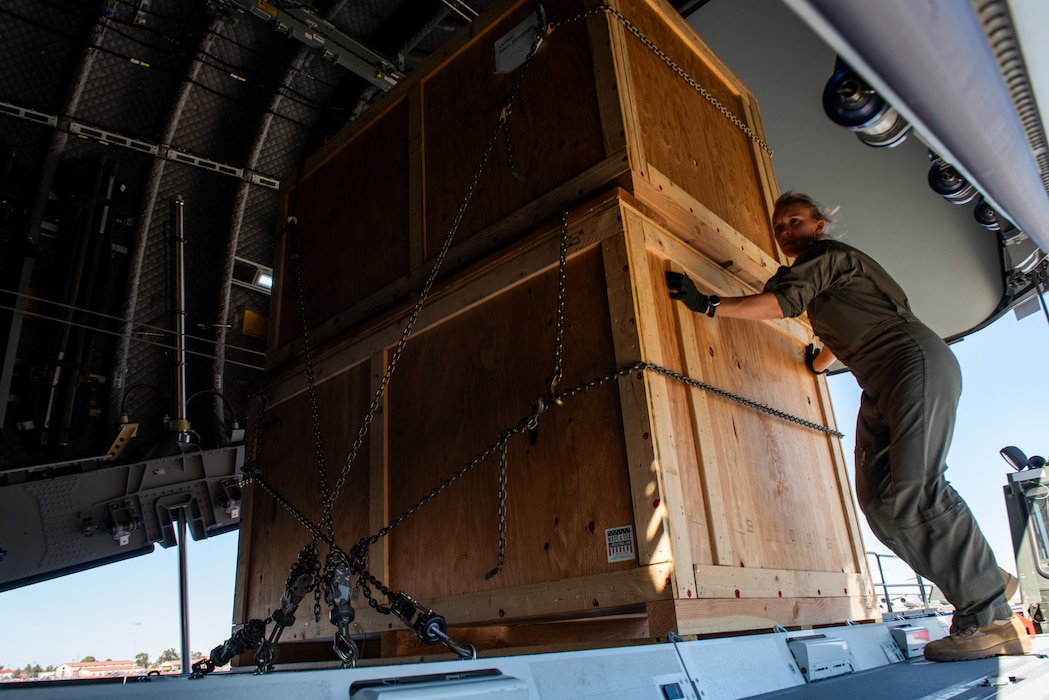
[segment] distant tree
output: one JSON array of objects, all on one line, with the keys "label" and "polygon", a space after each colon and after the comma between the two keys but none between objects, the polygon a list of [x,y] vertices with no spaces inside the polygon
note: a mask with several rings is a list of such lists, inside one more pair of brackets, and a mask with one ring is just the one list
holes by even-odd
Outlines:
[{"label": "distant tree", "polygon": [[81,659],[81,663],[94,662],[96,662],[96,658],[92,655],[88,655]]},{"label": "distant tree", "polygon": [[46,671],[48,672],[52,672],[56,670],[54,665],[48,665],[45,670]]},{"label": "distant tree", "polygon": [[198,651],[195,651],[191,652],[191,660],[195,661],[203,658],[204,656],[203,652]]},{"label": "distant tree", "polygon": [[38,676],[44,669],[38,664],[27,664],[23,670],[23,678],[34,678]]},{"label": "distant tree", "polygon": [[166,662],[179,660],[180,656],[173,647],[162,652],[156,659],[156,664],[162,664]]},{"label": "distant tree", "polygon": [[136,665],[144,669],[148,669],[150,662],[148,654],[144,652],[141,652],[135,655],[135,661]]}]

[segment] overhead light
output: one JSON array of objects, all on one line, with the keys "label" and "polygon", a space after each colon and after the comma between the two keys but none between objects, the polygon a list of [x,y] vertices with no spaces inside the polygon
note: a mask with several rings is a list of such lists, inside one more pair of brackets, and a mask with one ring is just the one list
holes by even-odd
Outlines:
[{"label": "overhead light", "polygon": [[974,200],[978,194],[977,189],[952,166],[941,158],[930,153],[933,162],[927,177],[930,188],[950,202],[956,204],[965,204]]},{"label": "overhead light", "polygon": [[974,217],[981,226],[990,231],[1001,231],[1001,224],[996,211],[982,196],[974,209]]},{"label": "overhead light", "polygon": [[271,268],[249,260],[236,256],[234,262],[232,284],[267,294],[271,293],[273,282],[273,272]]},{"label": "overhead light", "polygon": [[257,270],[253,282],[255,286],[270,290],[272,289],[272,285],[273,279],[272,274],[265,272],[262,270]]},{"label": "overhead light", "polygon": [[911,130],[911,125],[838,56],[834,73],[825,85],[822,98],[825,113],[834,122],[855,132],[860,141],[871,147],[885,149],[894,147],[905,141]]}]

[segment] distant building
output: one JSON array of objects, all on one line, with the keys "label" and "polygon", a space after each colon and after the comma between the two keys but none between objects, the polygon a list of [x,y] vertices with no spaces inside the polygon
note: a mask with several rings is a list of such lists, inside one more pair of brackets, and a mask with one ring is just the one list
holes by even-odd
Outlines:
[{"label": "distant building", "polygon": [[130,660],[111,660],[107,661],[81,662],[64,663],[55,668],[55,678],[92,678],[122,676],[143,674],[143,669]]},{"label": "distant building", "polygon": [[10,669],[0,669],[0,681],[6,681],[11,680],[18,671]]}]

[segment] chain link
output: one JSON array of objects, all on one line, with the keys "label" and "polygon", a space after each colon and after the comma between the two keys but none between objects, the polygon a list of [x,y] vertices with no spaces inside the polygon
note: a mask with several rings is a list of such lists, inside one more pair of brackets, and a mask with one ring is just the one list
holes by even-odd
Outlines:
[{"label": "chain link", "polygon": [[313,434],[315,457],[324,507],[320,524],[331,536],[332,532],[331,509],[328,497],[329,489],[320,421],[313,363],[313,354],[302,282],[301,260],[299,249],[297,230],[297,217],[292,216],[288,218],[287,229],[291,253],[290,261],[293,271],[295,291],[303,335],[304,353],[304,360],[307,382],[307,389]]},{"label": "chain link", "polygon": [[603,12],[612,16],[678,75],[687,84],[704,98],[735,126],[767,152],[771,158],[775,151],[748,125],[730,110],[686,71],[676,63],[657,45],[619,11],[612,7],[602,5],[586,11],[580,14],[549,25],[547,31],[548,35],[563,26]]},{"label": "chain link", "polygon": [[[320,526],[333,539],[334,533],[329,496],[329,488],[320,420],[313,362],[313,354],[302,282],[301,259],[299,251],[297,231],[297,217],[289,216],[286,226],[286,232],[292,254],[290,260],[293,270],[294,286],[302,328],[304,348],[304,359],[307,381],[307,388],[314,442],[314,448],[323,507]],[[321,612],[320,600],[322,583],[319,562],[313,569],[313,591],[314,605],[313,609],[315,622],[319,623]],[[315,536],[312,547],[316,548],[317,540]]]},{"label": "chain link", "polygon": [[556,388],[562,379],[563,361],[563,342],[565,307],[568,235],[567,237],[568,226],[567,222],[568,216],[568,211],[564,211],[562,215],[560,236],[556,314],[555,352],[554,374],[550,386],[550,393],[553,397],[556,393]]},{"label": "chain link", "polygon": [[507,497],[507,444],[504,440],[499,446],[500,455],[499,485],[497,494],[498,500],[498,551],[496,567],[487,573],[485,579],[490,579],[502,571],[505,564],[506,556],[507,509],[506,505]]},{"label": "chain link", "polygon": [[251,483],[258,469],[262,447],[263,423],[265,413],[269,401],[265,387],[263,391],[256,395],[256,416],[252,426],[252,435],[250,440],[248,457],[242,469],[242,476],[239,486],[244,487]]}]

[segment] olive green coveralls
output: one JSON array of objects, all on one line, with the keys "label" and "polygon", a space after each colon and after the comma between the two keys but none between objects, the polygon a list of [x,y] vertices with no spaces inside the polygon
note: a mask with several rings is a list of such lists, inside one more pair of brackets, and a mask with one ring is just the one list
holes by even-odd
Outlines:
[{"label": "olive green coveralls", "polygon": [[802,252],[790,267],[781,267],[763,289],[775,295],[785,316],[794,318],[807,310],[814,333],[849,368],[863,390],[856,429],[855,477],[858,501],[875,535],[917,573],[938,585],[956,610],[951,629],[981,627],[1013,615],[1004,595],[1005,581],[992,552],[966,503],[943,477],[962,383],[958,362],[943,340],[911,313],[904,291],[872,258],[850,246],[834,240],[818,240]]}]

